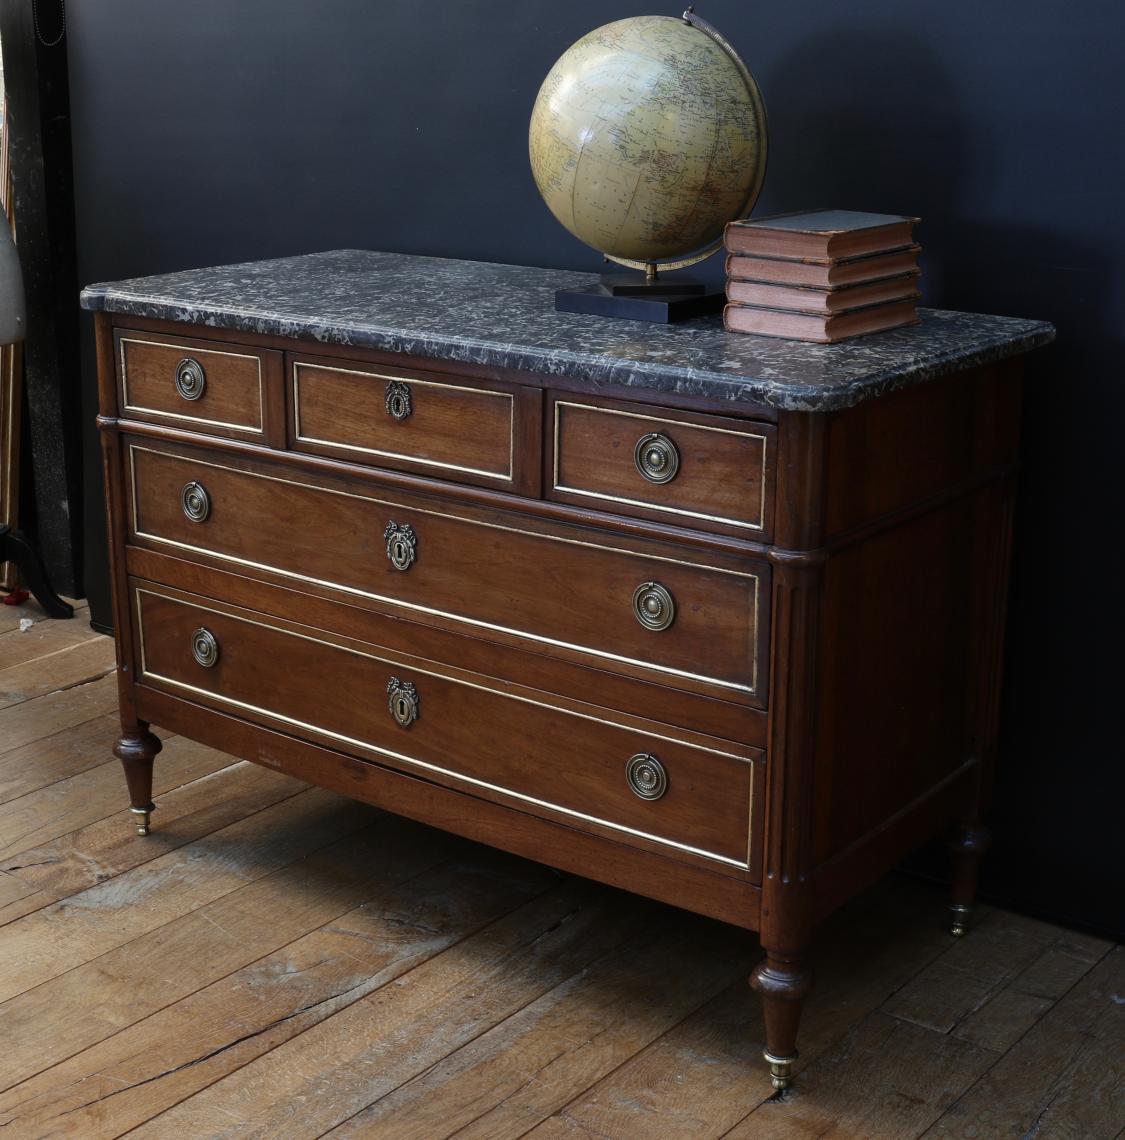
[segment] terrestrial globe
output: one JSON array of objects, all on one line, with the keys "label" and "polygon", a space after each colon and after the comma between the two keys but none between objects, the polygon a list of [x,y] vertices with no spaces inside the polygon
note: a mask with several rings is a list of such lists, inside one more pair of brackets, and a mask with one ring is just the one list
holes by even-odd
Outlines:
[{"label": "terrestrial globe", "polygon": [[613,261],[637,268],[680,268],[716,252],[726,222],[748,215],[758,197],[765,171],[767,134],[764,104],[754,79],[725,39],[689,10],[683,17],[647,16],[619,20],[589,32],[569,48],[549,71],[533,107],[529,132],[530,161],[535,182],[555,218],[575,236]]}]

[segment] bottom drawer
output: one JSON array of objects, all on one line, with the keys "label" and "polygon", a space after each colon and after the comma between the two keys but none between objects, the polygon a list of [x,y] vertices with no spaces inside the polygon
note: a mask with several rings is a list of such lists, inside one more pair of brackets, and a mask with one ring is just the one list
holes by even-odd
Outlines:
[{"label": "bottom drawer", "polygon": [[669,729],[439,665],[160,586],[132,582],[140,683],[164,689],[347,751],[540,814],[561,815],[573,826],[612,832],[625,841],[634,840],[749,869],[754,801],[760,752],[722,743],[706,746],[675,737]]}]

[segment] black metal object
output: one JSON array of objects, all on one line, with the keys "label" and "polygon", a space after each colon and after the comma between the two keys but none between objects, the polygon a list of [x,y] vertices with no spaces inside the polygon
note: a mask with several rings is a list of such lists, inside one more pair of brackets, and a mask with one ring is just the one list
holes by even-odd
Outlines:
[{"label": "black metal object", "polygon": [[5,524],[0,524],[0,563],[12,561],[19,569],[22,579],[27,588],[52,618],[72,618],[74,613],[73,607],[57,595],[51,587],[41,560],[38,554],[22,533]]},{"label": "black metal object", "polygon": [[616,294],[602,284],[584,287],[557,290],[555,294],[555,307],[557,311],[645,321],[656,323],[672,323],[720,312],[727,301],[723,290],[696,293]]}]

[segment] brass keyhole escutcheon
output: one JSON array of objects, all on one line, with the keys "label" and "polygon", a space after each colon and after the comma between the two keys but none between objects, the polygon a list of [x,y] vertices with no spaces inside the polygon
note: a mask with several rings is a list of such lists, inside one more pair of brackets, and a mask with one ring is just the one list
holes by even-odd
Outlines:
[{"label": "brass keyhole escutcheon", "polygon": [[389,380],[386,386],[385,395],[385,408],[388,414],[395,420],[400,422],[406,420],[412,413],[412,396],[410,386],[401,380]]},{"label": "brass keyhole escutcheon", "polygon": [[666,771],[657,757],[647,753],[638,753],[631,757],[626,764],[626,776],[630,789],[640,798],[647,800],[657,800],[665,794],[668,784]]},{"label": "brass keyhole escutcheon", "polygon": [[670,438],[660,433],[650,433],[640,438],[635,445],[634,457],[637,470],[648,481],[655,484],[662,484],[671,481],[678,472],[680,460],[678,449]]},{"label": "brass keyhole escutcheon", "polygon": [[394,720],[402,727],[409,727],[419,716],[419,696],[415,686],[410,682],[404,682],[393,676],[389,681],[387,686],[388,698],[388,706]]},{"label": "brass keyhole escutcheon", "polygon": [[675,615],[675,605],[673,597],[665,587],[653,581],[640,584],[634,592],[632,601],[634,613],[638,621],[646,628],[656,631],[667,629],[673,622]]},{"label": "brass keyhole escutcheon", "polygon": [[399,524],[391,520],[387,525],[384,533],[387,557],[395,568],[402,571],[408,570],[417,557],[417,535],[410,524]]},{"label": "brass keyhole escutcheon", "polygon": [[190,521],[200,523],[206,520],[210,512],[211,504],[208,492],[202,484],[196,481],[189,481],[181,490],[181,504],[183,512]]},{"label": "brass keyhole escutcheon", "polygon": [[217,640],[211,631],[204,627],[198,627],[191,636],[191,649],[192,655],[197,664],[206,668],[212,667],[217,663],[219,656],[219,649]]},{"label": "brass keyhole escutcheon", "polygon": [[193,358],[188,357],[180,361],[177,366],[175,376],[175,386],[180,396],[185,400],[194,401],[202,397],[206,383],[205,373],[201,364]]}]

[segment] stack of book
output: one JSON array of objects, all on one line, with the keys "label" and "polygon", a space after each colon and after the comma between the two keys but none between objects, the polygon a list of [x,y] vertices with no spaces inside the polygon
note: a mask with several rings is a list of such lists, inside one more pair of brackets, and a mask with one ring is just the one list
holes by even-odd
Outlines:
[{"label": "stack of book", "polygon": [[723,314],[727,330],[825,343],[915,323],[920,271],[916,262],[920,248],[912,239],[917,218],[847,211],[823,210],[728,223],[725,234],[728,303]]}]

